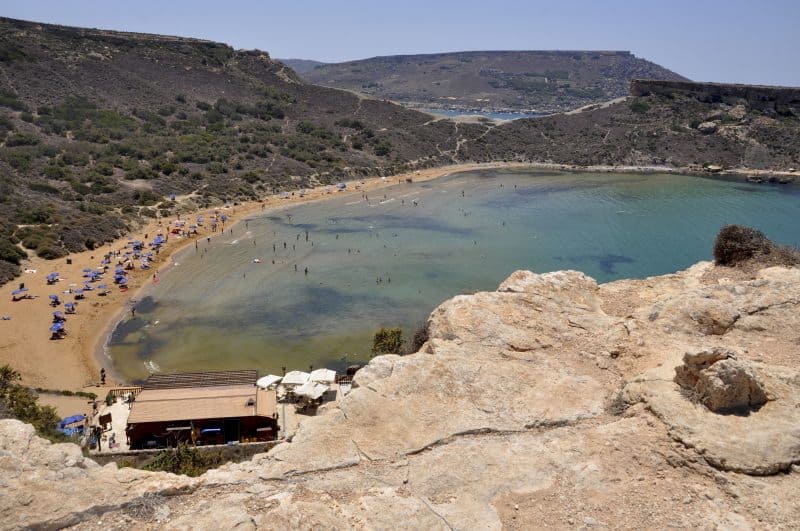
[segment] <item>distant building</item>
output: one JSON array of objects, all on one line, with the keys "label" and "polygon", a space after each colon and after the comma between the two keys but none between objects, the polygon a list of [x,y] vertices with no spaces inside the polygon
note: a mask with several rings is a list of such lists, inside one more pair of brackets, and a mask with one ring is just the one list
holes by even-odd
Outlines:
[{"label": "distant building", "polygon": [[246,442],[268,441],[276,438],[278,428],[276,391],[256,388],[257,370],[233,371],[154,375],[146,380],[141,391],[132,403],[126,430],[131,449],[155,448],[176,446],[180,443],[201,445]]}]

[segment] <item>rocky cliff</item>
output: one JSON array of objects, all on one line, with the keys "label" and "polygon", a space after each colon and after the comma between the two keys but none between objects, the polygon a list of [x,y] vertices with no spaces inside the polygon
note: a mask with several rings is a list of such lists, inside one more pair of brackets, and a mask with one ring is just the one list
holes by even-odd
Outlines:
[{"label": "rocky cliff", "polygon": [[2,528],[74,526],[78,528],[322,528],[527,529],[543,527],[667,528],[788,528],[800,521],[800,377],[796,364],[800,353],[800,269],[771,267],[752,272],[701,263],[677,274],[601,285],[574,270],[543,274],[517,271],[494,292],[458,296],[442,304],[429,318],[430,341],[414,356],[379,356],[358,374],[353,392],[304,424],[293,439],[246,463],[225,466],[196,479],[101,467],[84,458],[73,445],[50,445],[35,437],[31,429],[14,421],[0,421],[0,462],[3,493],[0,499]]}]

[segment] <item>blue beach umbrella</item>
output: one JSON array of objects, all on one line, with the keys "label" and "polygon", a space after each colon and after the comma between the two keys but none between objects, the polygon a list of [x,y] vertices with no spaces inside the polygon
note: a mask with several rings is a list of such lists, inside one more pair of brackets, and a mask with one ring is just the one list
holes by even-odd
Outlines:
[{"label": "blue beach umbrella", "polygon": [[64,317],[64,314],[60,311],[55,311],[53,314],[54,318],[61,319],[65,318]]},{"label": "blue beach umbrella", "polygon": [[17,295],[28,291],[28,288],[22,288],[12,291],[12,295]]},{"label": "blue beach umbrella", "polygon": [[99,289],[106,289],[107,287],[107,285],[105,284],[101,284],[96,287]]},{"label": "blue beach umbrella", "polygon": [[74,292],[75,295],[79,295],[83,294],[84,290],[82,289],[76,289]]},{"label": "blue beach umbrella", "polygon": [[[74,309],[75,305],[75,303],[73,302],[67,302],[65,305],[65,309],[70,310],[70,309]],[[61,312],[57,312],[55,313],[59,313]]]},{"label": "blue beach umbrella", "polygon": [[60,322],[59,323],[55,323],[50,327],[50,331],[55,332],[57,332],[63,329],[64,328],[64,324]]},{"label": "blue beach umbrella", "polygon": [[119,284],[122,285],[126,285],[128,281],[127,282],[127,278],[123,277],[119,280]]},{"label": "blue beach umbrella", "polygon": [[55,300],[59,300],[59,297],[56,295],[51,294],[51,295],[48,296],[50,300],[57,301]]},{"label": "blue beach umbrella", "polygon": [[46,276],[48,281],[53,281],[57,279],[59,275],[57,272],[52,272]]}]

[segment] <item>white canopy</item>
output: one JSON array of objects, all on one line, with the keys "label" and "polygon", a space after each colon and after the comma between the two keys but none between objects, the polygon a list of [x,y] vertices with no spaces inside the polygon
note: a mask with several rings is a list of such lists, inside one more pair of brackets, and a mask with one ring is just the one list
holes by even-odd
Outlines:
[{"label": "white canopy", "polygon": [[329,387],[321,384],[309,381],[295,390],[294,393],[299,396],[303,396],[312,399],[319,399],[324,393],[328,391]]},{"label": "white canopy", "polygon": [[282,377],[280,376],[270,374],[261,378],[257,380],[256,385],[264,389],[267,389],[273,385],[274,385],[282,380]]},{"label": "white canopy", "polygon": [[297,386],[302,385],[309,381],[310,377],[310,374],[302,371],[291,371],[283,377],[282,382],[285,385],[295,385]]},{"label": "white canopy", "polygon": [[310,373],[310,381],[314,382],[329,383],[334,383],[336,376],[336,372],[332,370],[325,368],[321,368],[315,370]]}]

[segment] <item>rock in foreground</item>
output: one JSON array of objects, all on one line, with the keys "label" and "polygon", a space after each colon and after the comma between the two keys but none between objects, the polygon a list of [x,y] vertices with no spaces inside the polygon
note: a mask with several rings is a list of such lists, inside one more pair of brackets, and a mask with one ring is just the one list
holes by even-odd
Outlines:
[{"label": "rock in foreground", "polygon": [[[517,271],[494,292],[458,296],[442,304],[429,318],[430,339],[417,355],[377,357],[358,374],[353,392],[304,424],[293,440],[249,461],[211,471],[198,480],[130,471],[127,484],[116,470],[70,472],[71,482],[52,481],[47,496],[37,495],[43,484],[7,475],[1,519],[5,526],[74,524],[79,528],[270,528],[477,529],[564,527],[651,528],[681,527],[754,528],[793,527],[800,518],[800,470],[800,375],[795,368],[800,351],[800,269],[766,268],[753,276],[703,263],[674,275],[602,285],[574,271],[541,274]],[[4,466],[24,462],[32,477],[54,467],[56,476],[74,468],[4,443]],[[137,511],[148,492],[158,490],[158,503],[148,511]],[[101,488],[82,490],[96,478],[105,478]],[[4,438],[11,423],[0,424]]]}]

